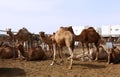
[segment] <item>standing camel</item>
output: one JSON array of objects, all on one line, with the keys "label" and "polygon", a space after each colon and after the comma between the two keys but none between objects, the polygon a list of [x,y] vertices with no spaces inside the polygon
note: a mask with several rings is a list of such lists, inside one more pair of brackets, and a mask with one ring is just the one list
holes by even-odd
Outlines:
[{"label": "standing camel", "polygon": [[[9,29],[7,30],[7,34],[9,34],[10,38],[15,41],[17,40],[23,42],[21,43],[27,42],[28,43],[29,41],[31,46],[32,44],[31,45],[32,40],[31,42],[32,35],[27,29],[23,27],[23,28],[18,31],[17,34],[14,35],[11,30],[12,29]],[[27,43],[27,45],[28,45],[28,44]],[[28,48],[27,47],[27,49],[28,49]]]},{"label": "standing camel", "polygon": [[43,42],[49,46],[50,54],[52,57],[53,55],[53,46],[51,38],[50,37],[52,36],[46,36],[44,32],[39,32],[39,35],[42,41]]},{"label": "standing camel", "polygon": [[61,62],[63,62],[62,53],[62,49],[65,45],[68,49],[70,54],[70,57],[68,59],[70,60],[70,64],[68,68],[69,69],[73,68],[72,67],[73,60],[73,56],[74,42],[74,35],[68,30],[63,27],[62,27],[53,35],[52,39],[54,42],[53,47],[54,49],[53,60],[51,64],[52,66],[55,62],[56,50],[55,49],[56,43],[58,47],[59,52],[58,50],[59,54],[60,59],[61,57]]},{"label": "standing camel", "polygon": [[84,43],[86,46],[89,54],[89,44],[95,43],[94,44],[97,49],[96,58],[95,60],[98,60],[98,55],[99,49],[98,48],[100,43],[101,37],[95,30],[93,27],[89,27],[88,29],[84,29],[80,34],[81,35],[77,35],[75,38],[76,41],[80,41],[82,43],[83,53],[83,55],[85,51],[84,50]]},{"label": "standing camel", "polygon": [[73,33],[75,37],[75,41],[80,41],[82,45],[83,51],[83,56],[85,52],[84,49],[84,43],[86,46],[89,54],[89,44],[90,44],[94,43],[97,49],[96,58],[95,60],[98,60],[98,56],[99,48],[98,50],[100,42],[101,38],[101,37],[96,31],[93,27],[89,27],[88,29],[84,29],[80,34],[81,35],[75,35],[73,30],[72,27],[73,26],[68,26],[70,27],[65,27],[65,29],[71,31],[71,33]]}]

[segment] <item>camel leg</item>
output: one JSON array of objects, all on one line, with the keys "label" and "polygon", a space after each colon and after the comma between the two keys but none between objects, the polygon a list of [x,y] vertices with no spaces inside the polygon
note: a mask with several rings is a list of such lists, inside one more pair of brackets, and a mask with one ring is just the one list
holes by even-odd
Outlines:
[{"label": "camel leg", "polygon": [[83,49],[82,53],[83,55],[82,59],[84,62],[85,58],[84,55],[85,57],[84,45],[84,43],[82,43],[82,51]]},{"label": "camel leg", "polygon": [[49,65],[54,65],[55,61],[56,53],[56,47],[54,43],[53,46],[53,59],[51,64]]},{"label": "camel leg", "polygon": [[68,68],[68,69],[72,69],[73,59],[73,52],[71,48],[69,46],[68,48],[70,55],[71,56],[67,58],[70,59],[70,64]]},{"label": "camel leg", "polygon": [[53,46],[49,46],[50,53],[50,57],[53,57]]},{"label": "camel leg", "polygon": [[89,47],[88,42],[86,45],[88,53],[89,56]]},{"label": "camel leg", "polygon": [[85,53],[84,50],[84,44],[82,42],[82,48],[83,52],[82,50],[83,57]]},{"label": "camel leg", "polygon": [[110,64],[110,56],[112,49],[108,49],[108,60],[107,64]]},{"label": "camel leg", "polygon": [[97,44],[95,44],[95,45],[97,49],[96,56],[95,60],[97,61],[98,60],[99,48]]},{"label": "camel leg", "polygon": [[60,63],[62,66],[64,62],[63,60],[62,53],[62,48],[61,46],[58,53],[59,55],[60,60],[61,58]]}]

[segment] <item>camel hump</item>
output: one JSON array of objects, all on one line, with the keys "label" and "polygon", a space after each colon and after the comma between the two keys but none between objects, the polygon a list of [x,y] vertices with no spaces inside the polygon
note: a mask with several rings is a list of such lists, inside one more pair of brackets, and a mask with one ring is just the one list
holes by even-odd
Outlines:
[{"label": "camel hump", "polygon": [[59,28],[63,30],[70,31],[73,35],[74,33],[72,26],[64,27],[63,26]]},{"label": "camel hump", "polygon": [[90,27],[89,26],[88,31],[92,31],[95,32],[97,31],[93,28],[95,27]]}]

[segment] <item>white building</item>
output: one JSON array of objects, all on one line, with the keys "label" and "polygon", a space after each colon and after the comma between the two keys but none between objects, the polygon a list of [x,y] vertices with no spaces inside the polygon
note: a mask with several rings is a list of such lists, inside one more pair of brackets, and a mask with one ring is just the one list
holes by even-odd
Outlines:
[{"label": "white building", "polygon": [[120,36],[120,25],[103,25],[101,28],[101,35],[106,36],[111,36],[116,37]]},{"label": "white building", "polygon": [[[103,25],[99,27],[95,26],[93,26],[94,28],[99,34],[103,36],[108,36],[106,37],[110,36],[115,37],[119,37],[120,35],[120,25],[119,24],[117,25]],[[90,27],[91,26],[73,26],[74,33],[77,35],[79,35],[83,29]]]},{"label": "white building", "polygon": [[[74,33],[77,35],[79,35],[82,31],[82,30],[87,28],[92,26],[73,26]],[[101,31],[101,28],[99,27],[94,27],[94,28],[100,35]]]},{"label": "white building", "polygon": [[81,31],[86,27],[82,26],[74,26],[72,27],[75,34],[78,35],[82,32]]}]

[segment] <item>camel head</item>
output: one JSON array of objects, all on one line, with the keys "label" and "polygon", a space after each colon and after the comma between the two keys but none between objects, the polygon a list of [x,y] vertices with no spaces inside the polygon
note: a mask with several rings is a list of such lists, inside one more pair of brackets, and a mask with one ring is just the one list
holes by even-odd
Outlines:
[{"label": "camel head", "polygon": [[6,28],[6,31],[11,31],[11,28]]},{"label": "camel head", "polygon": [[45,32],[39,32],[40,37],[45,37]]},{"label": "camel head", "polygon": [[11,31],[11,28],[7,28],[6,31],[8,35]]}]

